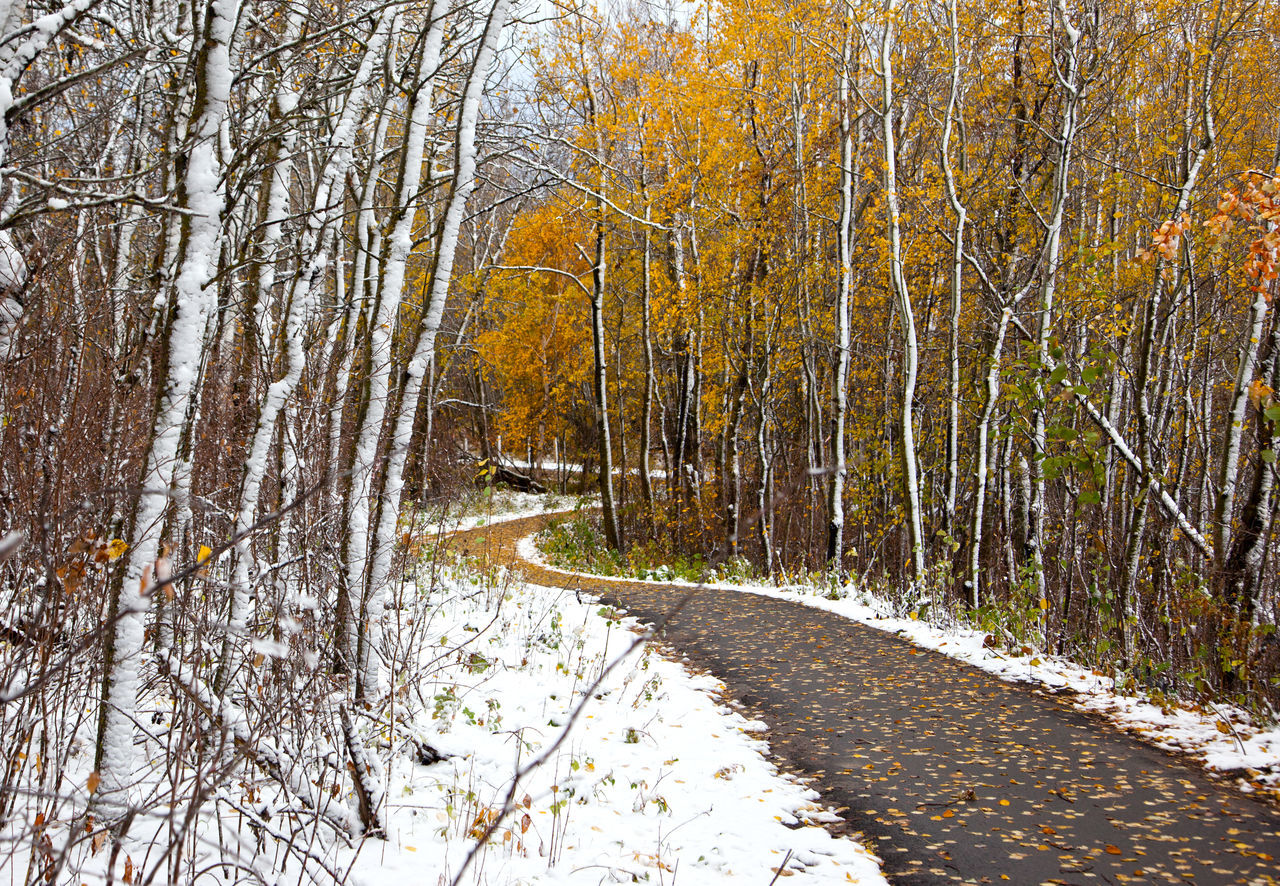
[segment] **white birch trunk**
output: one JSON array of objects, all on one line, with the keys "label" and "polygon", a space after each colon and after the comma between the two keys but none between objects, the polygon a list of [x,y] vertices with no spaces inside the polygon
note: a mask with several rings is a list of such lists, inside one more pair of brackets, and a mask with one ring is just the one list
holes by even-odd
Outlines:
[{"label": "white birch trunk", "polygon": [[1258,355],[1259,346],[1268,309],[1268,293],[1259,290],[1251,304],[1249,334],[1241,347],[1228,418],[1227,433],[1220,466],[1219,489],[1214,518],[1214,550],[1217,556],[1219,569],[1225,563],[1233,535],[1234,505],[1245,416]]},{"label": "white birch trunk", "polygon": [[[433,84],[428,78],[438,68],[445,25],[445,13],[433,3],[431,21],[419,59],[416,88],[405,135],[394,222],[381,275],[379,303],[399,305],[402,298],[406,268],[412,245],[412,234],[429,128],[434,113]],[[364,542],[364,550],[373,552],[372,564],[359,566],[362,577],[366,568],[370,570],[366,605],[357,621],[358,692],[362,696],[376,695],[381,622],[384,608],[382,588],[390,571],[405,461],[408,455],[409,438],[400,441],[398,423],[409,395],[408,385],[402,393],[401,410],[391,418],[398,425],[391,441],[381,507],[371,496],[353,501],[353,509],[366,510],[365,526],[371,525],[374,512],[379,516],[372,538]],[[379,431],[385,415],[385,406],[376,412],[371,398],[366,423],[376,418]],[[358,588],[353,562],[348,561],[350,588]],[[386,355],[378,360],[390,367],[389,339]],[[416,407],[418,390],[413,390],[412,403]],[[360,596],[353,593],[353,604]],[[407,432],[412,435],[412,421]]]},{"label": "white birch trunk", "polygon": [[215,295],[211,282],[219,252],[220,216],[223,200],[216,141],[228,103],[232,80],[229,49],[239,6],[238,0],[210,0],[197,92],[201,99],[196,115],[185,180],[187,217],[182,262],[175,284],[177,315],[169,336],[169,363],[151,438],[141,492],[130,540],[130,551],[119,599],[111,646],[111,668],[104,681],[99,803],[105,814],[115,817],[125,813],[137,763],[133,745],[134,723],[151,571],[157,558],[169,492],[178,464],[178,449],[201,354],[203,333]]},{"label": "white birch trunk", "polygon": [[843,499],[847,470],[845,442],[848,379],[850,362],[851,333],[850,328],[850,297],[852,285],[853,165],[853,143],[851,109],[851,69],[853,62],[853,27],[846,12],[840,62],[839,87],[840,178],[839,183],[840,207],[837,236],[840,275],[836,303],[836,363],[832,391],[832,421],[831,436],[832,458],[828,500],[829,521],[826,557],[827,567],[835,577],[843,573],[845,517]]},{"label": "white birch trunk", "polygon": [[959,196],[951,163],[950,146],[960,87],[959,39],[956,0],[948,0],[947,9],[951,55],[950,85],[940,155],[948,200],[955,215],[952,262],[950,272],[950,300],[948,316],[948,408],[944,526],[949,533],[954,531],[959,469],[960,351],[959,328],[962,299],[964,244],[967,210]]},{"label": "white birch trunk", "polygon": [[[476,133],[484,89],[506,19],[510,0],[497,0],[491,7],[464,91],[456,132],[454,170],[448,200],[441,221],[441,232],[424,313],[416,332],[414,345],[392,431],[381,505],[381,514],[373,544],[375,554],[369,586],[369,605],[361,628],[367,632],[362,659],[361,679],[366,693],[377,688],[378,660],[374,653],[379,644],[386,581],[389,574],[404,481],[404,472],[424,378],[432,358],[452,277],[461,226],[469,197],[475,186],[477,152]],[[405,255],[409,240],[409,228],[404,229]],[[384,278],[395,282],[394,272],[389,269]],[[435,68],[424,65],[423,71]]]},{"label": "white birch trunk", "polygon": [[644,205],[644,224],[642,228],[641,333],[642,337],[644,382],[641,416],[640,463],[642,497],[645,505],[647,519],[652,522],[654,518],[654,499],[651,474],[652,416],[655,382],[651,319],[652,273],[652,235],[651,228],[652,206],[647,190],[647,158],[645,152],[644,128],[647,122],[642,115],[639,127],[640,192]]},{"label": "white birch trunk", "polygon": [[988,451],[990,440],[990,428],[1000,387],[1000,368],[1004,344],[1014,305],[1008,302],[1002,309],[985,376],[983,405],[976,429],[975,490],[970,536],[968,574],[966,579],[969,605],[975,609],[981,604],[980,579],[980,565],[989,463]]},{"label": "white birch trunk", "polygon": [[909,290],[904,275],[901,241],[901,216],[897,188],[896,163],[896,137],[893,123],[894,93],[893,52],[897,26],[898,0],[885,0],[885,29],[880,45],[882,100],[881,120],[885,162],[885,200],[888,213],[888,231],[891,285],[899,313],[903,336],[903,386],[900,410],[904,505],[914,583],[923,582],[925,575],[925,552],[914,428],[913,402],[918,370],[918,340]]}]

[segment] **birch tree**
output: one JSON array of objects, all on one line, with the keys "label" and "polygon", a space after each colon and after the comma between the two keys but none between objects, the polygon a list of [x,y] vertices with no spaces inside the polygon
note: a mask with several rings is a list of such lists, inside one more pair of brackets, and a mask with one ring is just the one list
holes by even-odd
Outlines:
[{"label": "birch tree", "polygon": [[897,183],[897,163],[895,105],[895,87],[893,61],[899,11],[897,0],[885,0],[883,8],[883,30],[878,43],[878,76],[880,81],[881,101],[876,113],[880,116],[884,156],[884,195],[887,217],[887,236],[889,243],[889,278],[903,338],[902,388],[898,417],[900,436],[904,514],[914,582],[923,582],[926,570],[925,549],[915,437],[914,401],[919,359],[919,349],[914,311],[904,271],[901,240],[901,215]]},{"label": "birch tree", "polygon": [[218,256],[223,200],[218,139],[231,91],[231,44],[239,11],[239,0],[210,0],[205,10],[205,30],[201,34],[189,151],[181,201],[188,214],[184,216],[180,248],[181,262],[174,288],[175,319],[166,336],[167,376],[159,388],[153,429],[132,526],[129,556],[123,582],[109,609],[108,623],[115,626],[105,656],[104,687],[99,725],[97,768],[103,785],[98,799],[105,815],[122,816],[128,808],[128,792],[137,765],[133,747],[134,713],[143,648],[143,621],[153,587],[166,507],[178,464],[178,449],[189,408],[208,318],[215,294],[210,285]]},{"label": "birch tree", "polygon": [[[509,8],[509,0],[495,0],[484,15],[481,34],[465,83],[454,136],[453,172],[441,218],[439,239],[429,277],[430,287],[421,319],[411,334],[413,343],[398,408],[394,411],[389,453],[382,490],[379,518],[372,544],[375,553],[371,569],[364,629],[367,634],[361,656],[361,677],[366,695],[376,689],[378,663],[375,653],[380,635],[386,582],[389,575],[404,482],[404,470],[418,410],[423,381],[433,355],[452,278],[461,225],[476,181],[477,131],[482,99]],[[420,181],[412,170],[420,170],[425,140],[426,115],[414,110],[401,182],[401,198],[406,208]],[[411,244],[409,229],[412,213],[406,211],[393,231],[384,287],[403,288],[404,263]],[[430,57],[430,68],[425,62],[420,70],[423,75],[438,63],[439,37],[429,36],[424,58]]]},{"label": "birch tree", "polygon": [[839,210],[837,237],[839,260],[839,279],[836,303],[836,363],[832,389],[831,443],[832,453],[832,469],[828,497],[828,536],[826,558],[833,573],[843,573],[844,540],[844,492],[847,470],[845,446],[847,395],[851,343],[850,322],[850,297],[852,286],[853,263],[854,159],[853,142],[852,83],[855,50],[852,11],[846,3],[839,60],[838,93],[840,153]]}]

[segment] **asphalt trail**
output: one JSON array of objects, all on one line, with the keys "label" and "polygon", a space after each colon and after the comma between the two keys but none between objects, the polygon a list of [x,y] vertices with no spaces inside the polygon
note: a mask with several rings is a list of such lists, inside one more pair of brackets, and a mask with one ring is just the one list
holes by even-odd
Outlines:
[{"label": "asphalt trail", "polygon": [[806,777],[881,857],[890,882],[912,886],[959,883],[1068,884],[1131,883],[1280,884],[1280,812],[1207,778],[1201,770],[1089,717],[1043,691],[1008,683],[937,653],[919,649],[891,635],[797,603],[730,591],[700,590],[594,578],[575,579],[520,561],[514,544],[547,519],[533,517],[467,535],[462,544],[487,547],[499,560],[520,565],[537,584],[581,588],[647,622],[656,622],[685,600],[662,634],[663,641],[724,681],[730,694],[767,721],[772,751]]}]

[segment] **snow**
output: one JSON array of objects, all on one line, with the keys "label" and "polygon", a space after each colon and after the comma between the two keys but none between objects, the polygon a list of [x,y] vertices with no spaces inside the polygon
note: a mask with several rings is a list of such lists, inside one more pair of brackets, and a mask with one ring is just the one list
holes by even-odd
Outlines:
[{"label": "snow", "polygon": [[[914,644],[965,662],[1006,681],[1033,684],[1063,695],[1078,709],[1103,715],[1116,725],[1165,750],[1190,756],[1210,771],[1231,777],[1243,792],[1280,788],[1280,726],[1259,727],[1247,712],[1229,705],[1175,706],[1158,704],[1150,698],[1128,696],[1116,691],[1113,678],[1027,646],[1025,655],[985,647],[986,634],[972,629],[934,625],[913,617],[896,617],[887,603],[852,585],[840,590],[838,599],[828,599],[822,589],[801,585],[777,587],[762,584],[710,582],[703,586],[788,600],[839,615],[870,627],[897,635]],[[568,575],[583,575],[549,565],[531,536],[519,542],[519,555],[548,569]],[[626,579],[692,586],[691,582],[675,580]]]},{"label": "snow", "polygon": [[[642,881],[708,884],[769,884],[781,864],[802,883],[885,885],[876,860],[857,841],[833,836],[819,823],[833,819],[812,790],[767,762],[761,725],[719,703],[720,681],[691,673],[646,643],[638,623],[573,592],[518,583],[502,571],[423,562],[419,573],[394,587],[385,655],[402,666],[376,720],[355,707],[347,709],[378,785],[387,840],[349,840],[351,787],[333,791],[299,760],[333,757],[332,750],[299,747],[299,736],[264,736],[250,713],[221,698],[167,654],[158,659],[161,668],[216,717],[250,757],[282,774],[288,793],[247,763],[215,789],[195,820],[180,875],[228,864],[266,883],[338,882],[394,886],[452,882],[475,850],[460,884],[588,884]],[[163,851],[171,836],[166,816],[185,812],[166,804],[185,793],[166,791],[163,759],[139,766],[137,795],[153,798],[122,841],[115,877],[130,858],[136,882],[174,882]],[[103,884],[110,855],[73,814],[43,826],[52,850],[68,849],[67,881]],[[33,818],[19,814],[0,825],[0,881],[22,875],[31,857]],[[62,782],[69,803],[82,807],[92,753],[91,740],[82,740]],[[147,751],[164,739],[166,717],[150,720]],[[298,803],[320,809],[330,827],[315,829]],[[529,498],[491,519],[515,518],[534,505]],[[165,684],[146,703],[165,711]],[[421,761],[426,746],[447,756],[436,762]],[[481,846],[476,837],[491,825],[493,838]]]},{"label": "snow", "polygon": [[14,358],[17,348],[18,331],[23,317],[23,308],[21,304],[12,298],[0,295],[0,364]]},{"label": "snow", "polygon": [[[420,878],[423,867],[451,878],[463,862],[457,839],[490,823],[510,793],[515,805],[467,873],[486,883],[607,883],[677,876],[695,883],[767,883],[790,849],[789,868],[815,883],[884,883],[874,859],[855,841],[834,837],[815,823],[833,817],[814,803],[817,793],[781,773],[762,756],[767,747],[757,734],[761,727],[713,700],[723,685],[709,676],[695,676],[637,640],[638,623],[563,590],[505,583],[468,585],[460,575],[444,579],[449,594],[432,616],[431,635],[451,644],[476,634],[448,668],[405,693],[429,702],[419,738],[451,757],[428,768],[394,757],[386,818],[389,841],[385,857],[366,850],[355,859],[354,873],[385,884]],[[547,763],[511,785],[515,768],[554,745],[568,727],[568,737]]]},{"label": "snow", "polygon": [[0,234],[0,293],[7,293],[21,290],[28,278],[28,269],[20,251],[7,230],[2,230]]}]

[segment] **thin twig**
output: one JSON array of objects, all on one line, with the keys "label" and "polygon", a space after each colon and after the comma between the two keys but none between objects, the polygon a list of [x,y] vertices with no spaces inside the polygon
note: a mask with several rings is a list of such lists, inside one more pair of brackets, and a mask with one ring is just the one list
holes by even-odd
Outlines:
[{"label": "thin twig", "polygon": [[769,882],[768,886],[773,886],[775,884],[786,868],[786,866],[792,855],[792,850],[789,848],[781,864],[775,870],[774,877]]}]

